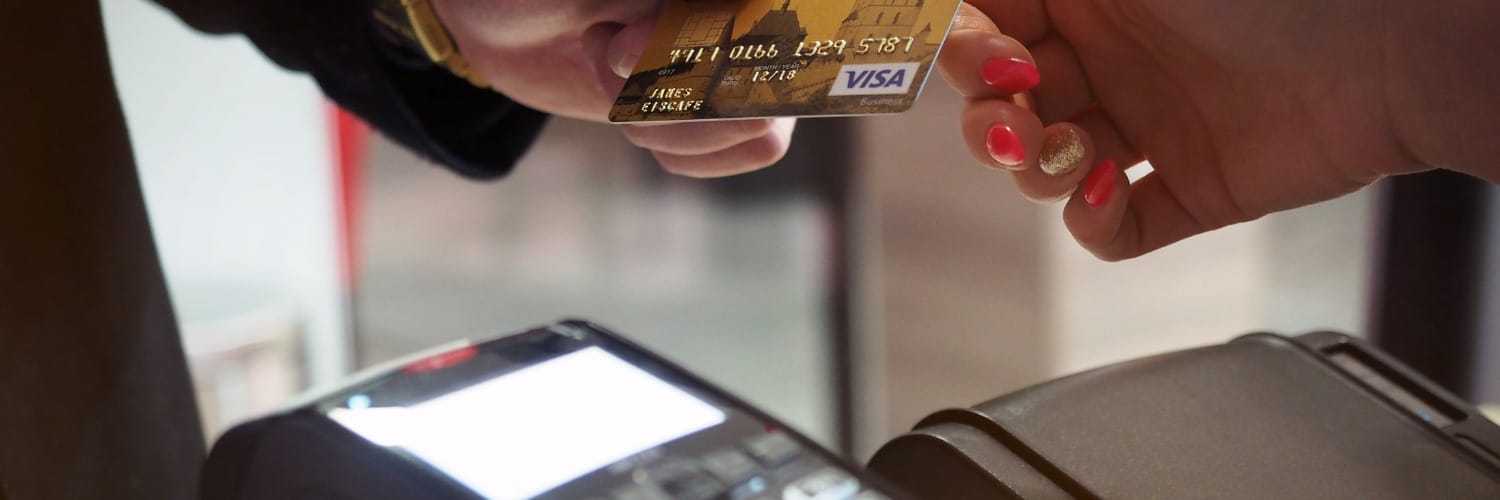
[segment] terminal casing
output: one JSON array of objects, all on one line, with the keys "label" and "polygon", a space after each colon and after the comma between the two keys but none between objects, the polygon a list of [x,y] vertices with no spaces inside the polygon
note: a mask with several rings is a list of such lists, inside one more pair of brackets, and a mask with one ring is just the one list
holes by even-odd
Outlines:
[{"label": "terminal casing", "polygon": [[887,443],[874,455],[869,468],[919,498],[1026,498],[1391,498],[1500,499],[1500,429],[1475,409],[1381,353],[1346,335],[1314,332],[1293,339],[1269,334],[1249,334],[1226,344],[1156,356],[1105,367],[1037,385],[967,409],[941,411],[921,421],[914,430]]}]

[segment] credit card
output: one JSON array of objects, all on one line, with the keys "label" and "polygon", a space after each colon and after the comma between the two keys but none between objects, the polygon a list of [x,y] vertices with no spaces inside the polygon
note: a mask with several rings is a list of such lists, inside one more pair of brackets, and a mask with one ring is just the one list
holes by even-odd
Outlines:
[{"label": "credit card", "polygon": [[614,123],[803,116],[837,116],[899,113],[910,108],[922,90],[961,0],[667,0],[658,24],[609,116]]}]

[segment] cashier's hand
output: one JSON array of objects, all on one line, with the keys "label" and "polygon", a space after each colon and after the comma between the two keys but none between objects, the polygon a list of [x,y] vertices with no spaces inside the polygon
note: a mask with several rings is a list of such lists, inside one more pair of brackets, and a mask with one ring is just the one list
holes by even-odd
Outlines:
[{"label": "cashier's hand", "polygon": [[[595,121],[603,121],[640,54],[655,23],[660,0],[433,0],[433,6],[475,71],[500,92],[529,107],[554,114]],[[773,164],[786,154],[795,123],[793,119],[753,119],[737,121],[707,122],[621,127],[625,137],[635,144],[650,150],[666,170],[683,175],[698,177],[726,176],[751,171]]]},{"label": "cashier's hand", "polygon": [[[967,100],[960,128],[975,159],[1010,173],[1023,196],[1041,202],[1068,199],[1062,217],[1076,241],[1104,260],[1128,259],[1203,232],[1350,193],[1388,175],[1426,169],[1406,148],[1402,131],[1392,124],[1382,72],[1382,48],[1390,43],[1376,2],[1360,0],[1277,0],[1250,2],[1238,0],[967,0],[941,58],[939,71]],[[1155,170],[1131,184],[1122,170],[1148,159]]]}]

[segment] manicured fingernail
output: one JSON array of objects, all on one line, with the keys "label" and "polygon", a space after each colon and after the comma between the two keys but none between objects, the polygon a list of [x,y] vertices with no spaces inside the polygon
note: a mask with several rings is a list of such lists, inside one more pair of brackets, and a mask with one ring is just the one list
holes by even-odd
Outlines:
[{"label": "manicured fingernail", "polygon": [[1019,137],[1010,126],[1002,124],[995,124],[988,131],[986,141],[987,150],[994,160],[1004,166],[1012,168],[1019,167],[1023,164],[1025,157],[1024,146]]},{"label": "manicured fingernail", "polygon": [[629,78],[632,74],[632,72],[641,57],[641,53],[623,53],[616,56],[611,62],[611,69],[617,75],[623,78]]},{"label": "manicured fingernail", "polygon": [[1081,138],[1077,131],[1070,127],[1056,127],[1046,135],[1042,149],[1039,155],[1039,165],[1041,170],[1049,176],[1062,176],[1074,172],[1085,157],[1085,148]]},{"label": "manicured fingernail", "polygon": [[1029,90],[1039,84],[1040,80],[1039,72],[1034,64],[1023,59],[1015,58],[992,58],[985,61],[982,67],[982,75],[985,82],[992,87],[1010,93],[1019,93]]},{"label": "manicured fingernail", "polygon": [[1115,162],[1110,159],[1106,159],[1095,166],[1084,182],[1084,199],[1087,204],[1096,208],[1105,204],[1113,191],[1117,176],[1117,168]]}]

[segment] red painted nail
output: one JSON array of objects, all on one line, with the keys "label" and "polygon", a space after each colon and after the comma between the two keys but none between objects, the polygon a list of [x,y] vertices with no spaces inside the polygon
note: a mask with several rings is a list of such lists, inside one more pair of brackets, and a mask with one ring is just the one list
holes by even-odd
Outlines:
[{"label": "red painted nail", "polygon": [[1025,159],[1025,150],[1020,138],[1009,125],[995,124],[989,129],[986,140],[987,149],[991,157],[997,162],[1007,167],[1020,167]]},{"label": "red painted nail", "polygon": [[1010,93],[1019,93],[1029,90],[1039,84],[1040,78],[1039,72],[1034,64],[1023,59],[1015,58],[990,58],[982,65],[982,75],[985,82],[992,87]]},{"label": "red painted nail", "polygon": [[1095,166],[1084,182],[1084,198],[1086,203],[1093,207],[1100,207],[1108,201],[1116,182],[1117,167],[1114,161],[1110,159],[1106,159]]}]

